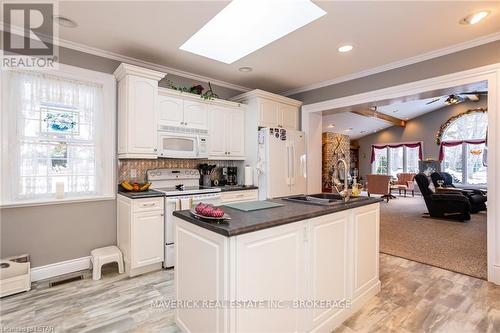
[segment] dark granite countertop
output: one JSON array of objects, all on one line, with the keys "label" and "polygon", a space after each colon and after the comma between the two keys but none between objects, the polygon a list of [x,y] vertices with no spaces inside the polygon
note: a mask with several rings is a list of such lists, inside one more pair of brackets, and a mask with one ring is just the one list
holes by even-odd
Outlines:
[{"label": "dark granite countertop", "polygon": [[224,211],[231,216],[231,221],[218,224],[202,221],[192,216],[189,210],[177,211],[173,212],[173,215],[194,224],[227,237],[239,235],[281,225],[329,214],[345,210],[380,202],[384,200],[377,198],[369,198],[367,199],[340,205],[328,206],[323,206],[298,203],[288,201],[280,199],[270,200],[281,204],[284,206],[273,208],[247,212],[234,209],[228,207],[224,207]]},{"label": "dark granite countertop", "polygon": [[235,185],[228,185],[224,186],[215,186],[221,188],[221,192],[239,191],[246,190],[254,190],[259,188],[257,186],[253,186]]},{"label": "dark granite countertop", "polygon": [[165,196],[165,194],[161,192],[155,190],[151,190],[140,192],[133,192],[125,191],[118,189],[118,194],[125,196],[132,199],[150,198],[153,197],[160,197]]}]

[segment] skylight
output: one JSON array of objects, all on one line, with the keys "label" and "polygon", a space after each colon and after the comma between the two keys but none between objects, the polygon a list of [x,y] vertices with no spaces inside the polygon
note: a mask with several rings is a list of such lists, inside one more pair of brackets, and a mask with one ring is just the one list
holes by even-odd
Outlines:
[{"label": "skylight", "polygon": [[309,0],[234,0],[229,4],[181,46],[180,49],[225,63],[230,64],[276,40],[304,26],[327,13]]}]

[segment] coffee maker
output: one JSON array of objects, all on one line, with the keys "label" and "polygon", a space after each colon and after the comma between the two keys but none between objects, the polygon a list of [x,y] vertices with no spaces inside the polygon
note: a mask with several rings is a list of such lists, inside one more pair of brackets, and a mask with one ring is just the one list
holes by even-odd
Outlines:
[{"label": "coffee maker", "polygon": [[237,185],[238,180],[237,179],[237,167],[227,167],[227,185]]}]

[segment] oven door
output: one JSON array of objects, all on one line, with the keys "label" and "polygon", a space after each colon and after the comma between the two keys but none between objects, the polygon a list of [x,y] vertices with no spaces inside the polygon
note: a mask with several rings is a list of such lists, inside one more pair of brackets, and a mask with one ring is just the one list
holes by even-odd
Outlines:
[{"label": "oven door", "polygon": [[158,141],[159,157],[172,158],[199,158],[199,136],[192,134],[174,133],[162,132],[158,132]]}]

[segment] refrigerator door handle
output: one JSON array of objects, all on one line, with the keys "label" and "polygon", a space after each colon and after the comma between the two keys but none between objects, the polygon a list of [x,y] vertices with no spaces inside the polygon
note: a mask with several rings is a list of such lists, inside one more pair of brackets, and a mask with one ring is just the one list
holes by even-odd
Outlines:
[{"label": "refrigerator door handle", "polygon": [[286,184],[289,185],[290,185],[291,181],[290,166],[290,147],[287,143],[286,146],[286,151],[287,157],[286,155],[287,163],[287,171]]},{"label": "refrigerator door handle", "polygon": [[300,171],[302,175],[303,178],[306,178],[306,155],[304,154],[300,156]]},{"label": "refrigerator door handle", "polygon": [[290,176],[290,184],[293,185],[295,184],[295,152],[294,147],[292,144],[290,147],[289,161],[290,169],[291,169]]}]

